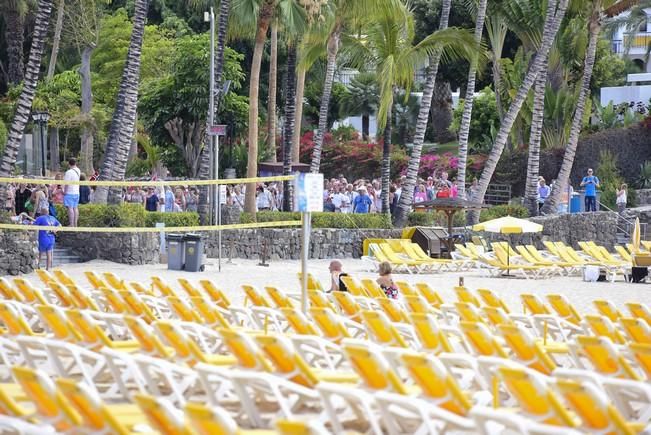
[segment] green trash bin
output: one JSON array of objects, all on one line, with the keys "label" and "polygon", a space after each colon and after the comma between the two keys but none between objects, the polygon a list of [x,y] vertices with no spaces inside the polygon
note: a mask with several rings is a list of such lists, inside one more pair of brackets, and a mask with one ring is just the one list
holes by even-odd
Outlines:
[{"label": "green trash bin", "polygon": [[186,234],[184,238],[185,260],[185,270],[191,272],[204,271],[205,267],[203,264],[204,244],[202,236],[198,234]]},{"label": "green trash bin", "polygon": [[181,234],[168,234],[166,238],[167,246],[167,256],[168,270],[183,270],[185,261],[184,236]]}]

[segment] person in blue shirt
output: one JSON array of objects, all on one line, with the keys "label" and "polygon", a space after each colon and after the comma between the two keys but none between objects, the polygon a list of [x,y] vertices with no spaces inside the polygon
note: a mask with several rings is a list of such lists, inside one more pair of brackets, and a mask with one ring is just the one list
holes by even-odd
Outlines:
[{"label": "person in blue shirt", "polygon": [[[52,267],[53,253],[55,242],[54,229],[50,229],[48,230],[39,230],[38,235],[39,262],[38,267],[40,268],[42,254],[46,253],[46,270]],[[48,209],[44,208],[40,210],[40,216],[34,220],[33,225],[41,226],[54,227],[60,226],[59,221],[48,213]]]},{"label": "person in blue shirt", "polygon": [[353,213],[369,213],[372,203],[372,199],[368,196],[368,192],[365,186],[361,186],[358,190],[359,194],[353,201]]},{"label": "person in blue shirt", "polygon": [[593,173],[593,169],[589,168],[587,172],[587,176],[583,177],[580,186],[585,188],[585,212],[596,211],[596,192],[599,187],[600,189],[600,182],[598,178]]}]

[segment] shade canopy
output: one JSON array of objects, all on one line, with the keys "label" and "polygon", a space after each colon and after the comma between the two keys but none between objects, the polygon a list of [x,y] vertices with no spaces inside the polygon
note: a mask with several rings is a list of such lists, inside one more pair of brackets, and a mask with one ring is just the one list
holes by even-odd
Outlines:
[{"label": "shade canopy", "polygon": [[633,231],[631,235],[631,241],[633,246],[633,250],[636,254],[640,252],[641,234],[641,229],[639,217],[637,217],[635,221],[635,223]]},{"label": "shade canopy", "polygon": [[530,221],[509,216],[504,217],[498,218],[475,225],[472,227],[474,231],[483,231],[495,233],[508,234],[533,233],[542,231],[544,226]]}]

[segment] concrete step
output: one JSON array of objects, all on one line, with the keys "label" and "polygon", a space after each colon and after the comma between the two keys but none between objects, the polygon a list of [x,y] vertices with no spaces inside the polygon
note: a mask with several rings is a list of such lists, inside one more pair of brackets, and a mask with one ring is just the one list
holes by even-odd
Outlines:
[{"label": "concrete step", "polygon": [[81,263],[82,259],[74,253],[74,251],[68,248],[55,248],[53,254],[53,266],[57,266],[66,264],[77,263]]}]

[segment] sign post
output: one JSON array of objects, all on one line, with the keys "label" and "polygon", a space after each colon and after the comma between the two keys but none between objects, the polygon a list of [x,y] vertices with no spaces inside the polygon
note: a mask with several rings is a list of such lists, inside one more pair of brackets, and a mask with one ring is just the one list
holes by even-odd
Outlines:
[{"label": "sign post", "polygon": [[[213,169],[213,179],[219,179],[219,136],[226,136],[227,125],[221,124],[213,125],[211,124],[208,128],[208,135],[212,138],[214,145],[212,155],[213,157],[211,166]],[[212,199],[213,201],[213,210],[212,212],[214,217],[213,221],[219,226],[221,226],[221,203],[226,199],[225,191],[222,193],[222,186],[225,190],[226,186],[222,185],[212,186],[214,195]],[[222,233],[220,228],[218,231],[218,271],[221,272],[222,254]]]},{"label": "sign post", "polygon": [[301,309],[306,314],[308,307],[307,287],[308,279],[308,268],[310,232],[311,220],[311,212],[323,212],[323,202],[324,180],[323,174],[301,173],[295,177],[294,184],[295,206],[302,216],[302,238],[301,261]]}]

